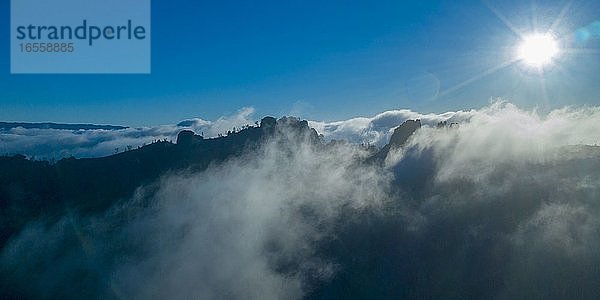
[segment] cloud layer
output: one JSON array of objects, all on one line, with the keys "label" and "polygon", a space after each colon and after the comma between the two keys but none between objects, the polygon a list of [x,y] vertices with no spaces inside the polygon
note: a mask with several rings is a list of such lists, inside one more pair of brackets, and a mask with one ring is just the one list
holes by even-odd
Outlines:
[{"label": "cloud layer", "polygon": [[242,126],[255,124],[252,116],[255,110],[251,108],[243,108],[234,115],[221,117],[214,121],[199,119],[184,120],[175,125],[166,125],[153,127],[135,128],[130,128],[119,130],[68,130],[46,129],[26,129],[21,127],[5,130],[0,130],[0,155],[22,154],[37,159],[59,159],[71,156],[80,157],[95,157],[106,156],[132,148],[149,144],[157,140],[170,140],[175,141],[178,133],[183,129],[190,129],[207,137],[215,137],[235,128],[239,130]]},{"label": "cloud layer", "polygon": [[475,111],[464,112],[466,111],[449,112],[438,114],[422,114],[406,109],[401,110],[393,110],[384,112],[372,117],[364,117],[354,118],[342,121],[328,122],[313,121],[309,122],[310,126],[316,129],[319,133],[323,134],[326,138],[340,140],[346,140],[352,143],[366,143],[375,145],[380,147],[386,144],[389,140],[394,129],[405,121],[410,120],[420,119],[423,124],[434,126],[438,123],[443,121],[454,122],[463,122],[469,119]]},{"label": "cloud layer", "polygon": [[[38,297],[79,298],[83,295],[111,298],[299,298],[303,297],[434,298],[495,298],[594,299],[600,297],[600,203],[600,148],[592,146],[600,141],[600,108],[564,108],[542,116],[500,101],[482,109],[441,116],[418,115],[427,125],[445,119],[461,120],[461,127],[436,129],[429,125],[419,129],[403,149],[393,149],[384,164],[371,163],[365,150],[352,144],[315,145],[285,129],[260,149],[198,173],[170,174],[151,186],[140,188],[136,196],[99,215],[83,216],[72,211],[55,222],[33,221],[2,251],[0,269],[16,289]],[[415,117],[399,111],[365,119],[321,125],[330,136],[365,136],[387,130],[395,120]]]},{"label": "cloud layer", "polygon": [[[126,150],[130,147],[136,148],[154,141],[165,139],[175,141],[179,131],[183,129],[189,129],[208,138],[224,134],[233,129],[238,130],[248,125],[254,125],[257,119],[253,108],[245,108],[230,116],[224,116],[214,121],[210,121],[198,118],[181,121],[175,125],[167,125],[143,128],[130,128],[119,130],[77,130],[31,129],[17,128],[6,130],[0,130],[0,155],[23,154],[32,158],[45,159],[59,159],[70,156],[81,157],[97,157],[109,155]],[[405,109],[388,111],[372,117],[362,117],[333,122],[309,121],[309,125],[314,128],[328,140],[345,140],[352,143],[361,143],[370,144],[380,147],[387,143],[394,129],[403,122],[409,119],[421,119],[423,124],[434,125],[441,121],[462,122],[469,119],[475,111],[467,111],[449,112],[438,114],[422,114]]]}]

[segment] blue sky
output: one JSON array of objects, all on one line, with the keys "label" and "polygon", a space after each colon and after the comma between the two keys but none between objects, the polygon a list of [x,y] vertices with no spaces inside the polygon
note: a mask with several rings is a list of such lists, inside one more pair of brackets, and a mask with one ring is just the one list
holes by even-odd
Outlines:
[{"label": "blue sky", "polygon": [[136,126],[165,124],[192,117],[211,119],[234,113],[242,107],[255,107],[258,117],[265,115],[294,115],[313,120],[333,120],[373,114],[392,109],[407,108],[422,112],[436,112],[482,107],[493,98],[502,97],[522,107],[544,110],[569,105],[600,105],[600,56],[598,39],[593,36],[584,41],[575,39],[575,33],[600,19],[600,3],[596,1],[573,1],[555,31],[566,47],[584,49],[585,53],[562,55],[554,65],[542,75],[534,74],[518,63],[493,71],[495,67],[512,58],[519,36],[512,32],[499,15],[523,32],[531,32],[535,26],[542,31],[550,27],[569,1],[501,1],[484,3],[480,1],[352,1],[204,1],[192,0],[152,1],[152,73],[148,75],[10,75],[9,46],[9,0],[1,0],[0,61],[0,121],[38,121],[104,123]]}]

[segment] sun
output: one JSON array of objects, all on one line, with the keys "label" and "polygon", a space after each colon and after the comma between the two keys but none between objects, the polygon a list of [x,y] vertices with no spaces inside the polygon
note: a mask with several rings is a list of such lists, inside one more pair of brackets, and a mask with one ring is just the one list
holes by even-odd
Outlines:
[{"label": "sun", "polygon": [[540,68],[553,62],[553,61],[560,53],[560,49],[559,44],[552,34],[546,33],[535,33],[523,37],[518,49],[518,59],[525,63],[525,64],[533,67]]}]

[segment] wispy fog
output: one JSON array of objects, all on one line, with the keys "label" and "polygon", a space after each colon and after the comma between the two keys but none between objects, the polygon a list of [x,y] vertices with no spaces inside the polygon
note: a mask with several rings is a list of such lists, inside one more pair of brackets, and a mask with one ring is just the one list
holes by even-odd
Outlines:
[{"label": "wispy fog", "polygon": [[177,133],[183,129],[190,129],[207,137],[216,137],[220,134],[225,134],[234,128],[238,130],[247,125],[252,125],[256,122],[253,118],[254,109],[245,107],[232,116],[223,116],[214,121],[208,121],[199,118],[181,121],[177,124],[151,127],[131,128],[116,130],[80,130],[38,129],[34,128],[28,129],[20,127],[10,129],[0,130],[0,155],[22,154],[35,159],[59,159],[71,156],[79,158],[86,157],[101,157],[136,148],[160,140],[176,141]]},{"label": "wispy fog", "polygon": [[[0,270],[10,285],[37,298],[71,298],[92,297],[150,299],[162,298],[245,299],[290,299],[308,297],[341,298],[345,297],[525,299],[534,298],[600,298],[600,148],[591,146],[600,142],[600,108],[564,108],[542,116],[502,102],[477,110],[436,115],[422,115],[407,111],[387,112],[376,117],[332,123],[310,122],[324,136],[377,143],[405,119],[420,118],[424,124],[402,149],[394,148],[384,162],[373,161],[368,151],[354,144],[316,145],[283,128],[257,152],[251,152],[198,173],[184,172],[164,176],[158,183],[139,188],[135,197],[118,203],[107,212],[86,217],[74,211],[53,222],[34,220],[1,251]],[[211,134],[209,128],[224,128],[249,121],[249,114],[222,125],[206,125],[205,135]],[[434,128],[442,119],[459,122],[460,127]],[[185,126],[203,126],[198,119]]]},{"label": "wispy fog", "polygon": [[[27,129],[20,127],[0,131],[0,155],[22,154],[35,159],[59,159],[71,156],[80,157],[99,157],[113,154],[160,140],[175,141],[179,131],[183,129],[189,129],[208,138],[224,135],[234,129],[239,130],[245,126],[253,126],[258,119],[253,108],[245,108],[240,110],[234,115],[221,117],[214,121],[210,121],[199,118],[184,120],[172,125],[114,130],[74,130],[42,129]],[[434,125],[441,121],[460,122],[469,119],[473,111],[448,112],[439,114],[421,114],[405,109],[388,111],[372,117],[364,117],[332,122],[309,121],[310,126],[314,128],[328,140],[344,140],[354,143],[361,143],[370,144],[381,147],[387,143],[394,129],[403,122],[409,119],[420,119],[425,124]]]}]

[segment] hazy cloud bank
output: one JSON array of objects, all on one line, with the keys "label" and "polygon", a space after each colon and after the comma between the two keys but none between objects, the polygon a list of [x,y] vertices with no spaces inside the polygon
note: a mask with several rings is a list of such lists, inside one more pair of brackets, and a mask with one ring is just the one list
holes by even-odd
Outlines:
[{"label": "hazy cloud bank", "polygon": [[[160,298],[177,298],[292,299],[302,297],[305,279],[325,280],[333,275],[336,267],[334,262],[321,260],[315,253],[315,244],[332,234],[343,209],[359,211],[376,208],[388,197],[385,188],[388,178],[373,167],[359,165],[356,159],[367,154],[362,150],[342,145],[326,149],[309,143],[307,137],[298,137],[289,132],[282,132],[257,153],[249,154],[198,174],[186,173],[165,177],[158,183],[159,191],[149,196],[143,188],[134,199],[118,205],[103,215],[85,218],[70,214],[49,228],[35,221],[2,253],[1,264],[21,285],[29,286],[33,296],[76,297],[75,290],[84,290],[107,297]],[[92,271],[89,280],[77,280],[71,277],[80,268]],[[49,257],[63,257],[55,261]],[[62,282],[71,282],[68,288]]]},{"label": "hazy cloud bank", "polygon": [[469,119],[475,111],[466,111],[449,112],[438,114],[423,114],[406,109],[384,112],[372,117],[359,117],[341,121],[327,122],[313,121],[309,122],[310,126],[316,129],[319,133],[323,134],[326,138],[339,140],[341,139],[346,140],[352,143],[369,143],[380,147],[384,145],[389,141],[394,129],[407,120],[421,119],[422,124],[433,126],[442,121],[455,122],[463,122]]},{"label": "hazy cloud bank", "polygon": [[109,155],[127,150],[129,146],[134,148],[160,140],[170,140],[175,141],[178,133],[183,129],[190,129],[207,137],[215,137],[235,128],[239,129],[245,125],[251,125],[255,122],[253,118],[254,108],[243,108],[234,115],[221,117],[214,121],[199,119],[184,120],[175,125],[165,125],[152,127],[132,128],[117,130],[69,130],[47,129],[26,129],[21,127],[5,130],[0,130],[0,155],[23,154],[30,157],[40,159],[59,159],[70,156],[81,157],[97,157]]},{"label": "hazy cloud bank", "polygon": [[[190,129],[198,134],[202,134],[206,137],[216,137],[234,128],[238,130],[247,125],[254,125],[258,119],[253,108],[243,108],[234,115],[222,117],[214,121],[210,121],[198,118],[181,121],[177,124],[143,128],[130,128],[119,130],[77,130],[31,129],[17,128],[6,130],[0,130],[0,155],[24,154],[30,157],[42,159],[58,159],[72,155],[76,157],[99,157],[113,154],[117,151],[124,151],[130,147],[136,148],[139,146],[151,143],[156,140],[175,140],[179,131],[183,129]],[[368,143],[381,147],[387,143],[395,127],[409,119],[421,119],[424,124],[434,125],[441,121],[460,122],[468,119],[473,112],[448,112],[440,114],[422,114],[405,109],[389,111],[370,117],[363,117],[340,121],[331,122],[309,121],[309,125],[314,128],[327,139],[346,140],[352,143]]]},{"label": "hazy cloud bank", "polygon": [[[44,295],[78,298],[81,291],[110,298],[251,298],[352,297],[438,299],[470,298],[483,299],[497,298],[596,299],[600,294],[600,153],[597,144],[600,130],[600,108],[561,109],[542,116],[505,103],[496,103],[482,109],[460,114],[461,127],[437,129],[427,125],[416,132],[404,149],[393,149],[385,164],[369,164],[362,159],[369,154],[351,144],[338,144],[330,148],[315,146],[285,130],[258,152],[251,153],[200,173],[171,174],[151,187],[141,188],[135,197],[98,216],[65,215],[56,223],[33,222],[1,252],[0,269],[11,276],[10,281],[37,296]],[[359,128],[375,126],[365,121]],[[438,123],[433,116],[426,124]]]}]

